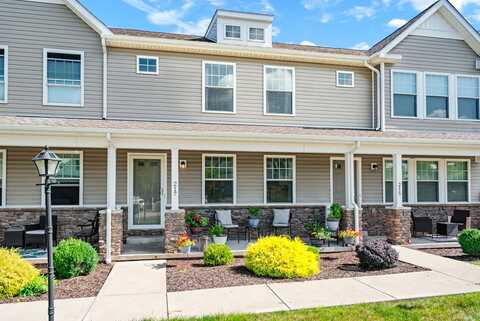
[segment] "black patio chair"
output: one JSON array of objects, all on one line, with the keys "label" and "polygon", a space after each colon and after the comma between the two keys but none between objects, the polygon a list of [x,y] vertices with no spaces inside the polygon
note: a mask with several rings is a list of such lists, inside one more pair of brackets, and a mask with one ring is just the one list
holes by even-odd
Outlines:
[{"label": "black patio chair", "polygon": [[[39,217],[39,221],[37,224],[25,225],[25,244],[27,247],[32,244],[42,247],[46,247],[46,237],[47,233],[46,228],[47,223],[45,214]],[[53,214],[52,218],[53,234],[53,239],[55,245],[57,242],[57,216]]]},{"label": "black patio chair", "polygon": [[94,218],[87,221],[89,222],[85,224],[80,224],[79,226],[81,230],[73,235],[76,235],[74,236],[82,240],[90,243],[93,244],[98,238],[99,228],[98,230],[100,216],[99,212],[97,212]]},{"label": "black patio chair", "polygon": [[461,210],[458,209],[454,210],[453,215],[448,217],[448,222],[451,223],[456,223],[458,226],[458,231],[462,231],[462,230],[471,228],[471,222],[470,211],[468,210]]},{"label": "black patio chair", "polygon": [[415,236],[419,233],[423,233],[423,235],[428,234],[433,235],[433,228],[434,224],[433,223],[433,219],[429,217],[417,217],[413,215],[412,216],[412,235]]}]

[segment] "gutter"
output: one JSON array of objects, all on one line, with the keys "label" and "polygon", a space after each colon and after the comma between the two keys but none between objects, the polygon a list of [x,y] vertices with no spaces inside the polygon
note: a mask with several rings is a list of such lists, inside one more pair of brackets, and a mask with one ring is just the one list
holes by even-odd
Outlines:
[{"label": "gutter", "polygon": [[103,57],[103,94],[102,117],[103,119],[107,119],[108,112],[107,107],[108,102],[107,98],[108,84],[107,76],[108,78],[108,53],[107,48],[106,41],[105,37],[102,36],[101,41],[102,45]]},{"label": "gutter", "polygon": [[[365,62],[365,66],[371,70],[375,74],[377,78],[376,85],[376,99],[375,99],[372,91],[372,118],[373,116],[373,111],[375,108],[375,101],[377,106],[376,123],[377,126],[374,126],[374,129],[378,131],[381,127],[380,120],[381,109],[380,104],[381,91],[380,80],[380,72],[375,68],[367,62]],[[372,83],[372,87],[373,89],[373,85]],[[372,79],[373,81],[373,76]]]}]

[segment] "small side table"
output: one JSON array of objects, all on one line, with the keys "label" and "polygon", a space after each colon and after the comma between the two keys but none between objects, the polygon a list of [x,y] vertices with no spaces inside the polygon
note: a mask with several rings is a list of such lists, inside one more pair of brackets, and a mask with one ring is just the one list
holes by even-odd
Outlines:
[{"label": "small side table", "polygon": [[436,226],[437,228],[437,234],[444,236],[457,236],[458,234],[458,225],[457,223],[439,222],[438,222]]},{"label": "small side table", "polygon": [[4,231],[4,242],[6,247],[20,247],[24,248],[25,246],[25,228],[23,227],[11,227]]}]

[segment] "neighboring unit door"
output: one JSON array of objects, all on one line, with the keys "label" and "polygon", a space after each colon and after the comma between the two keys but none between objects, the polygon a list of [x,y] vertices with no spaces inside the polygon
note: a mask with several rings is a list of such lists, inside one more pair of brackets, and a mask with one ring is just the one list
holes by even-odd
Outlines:
[{"label": "neighboring unit door", "polygon": [[166,167],[166,158],[164,155],[134,154],[129,154],[129,198],[128,225],[129,229],[152,229],[164,227],[165,197]]},{"label": "neighboring unit door", "polygon": [[[345,174],[345,161],[342,159],[333,159],[332,162],[332,203],[338,203],[342,205],[346,204]],[[354,179],[355,189],[354,193],[355,197],[355,201],[360,207],[361,203],[361,161],[358,159],[354,159]]]}]

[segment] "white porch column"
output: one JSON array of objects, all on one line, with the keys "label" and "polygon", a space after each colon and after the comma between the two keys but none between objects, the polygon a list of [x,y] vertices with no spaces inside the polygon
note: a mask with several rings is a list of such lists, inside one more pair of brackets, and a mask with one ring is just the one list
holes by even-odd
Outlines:
[{"label": "white porch column", "polygon": [[354,177],[355,173],[354,168],[354,156],[353,152],[345,153],[345,186],[346,202],[345,204],[347,209],[353,209],[355,201],[354,199],[355,191],[355,181]]},{"label": "white porch column", "polygon": [[403,206],[403,199],[402,192],[403,194],[402,181],[402,156],[400,153],[396,153],[392,155],[393,157],[393,208],[402,208]]},{"label": "white porch column", "polygon": [[179,208],[179,149],[177,148],[172,148],[171,151],[171,206],[171,210],[175,211],[180,209]]},{"label": "white porch column", "polygon": [[105,246],[106,250],[105,255],[105,260],[108,264],[111,263],[112,247],[112,223],[112,212],[116,207],[116,148],[114,144],[110,142],[108,146],[107,153],[107,207],[106,211],[105,234]]}]

